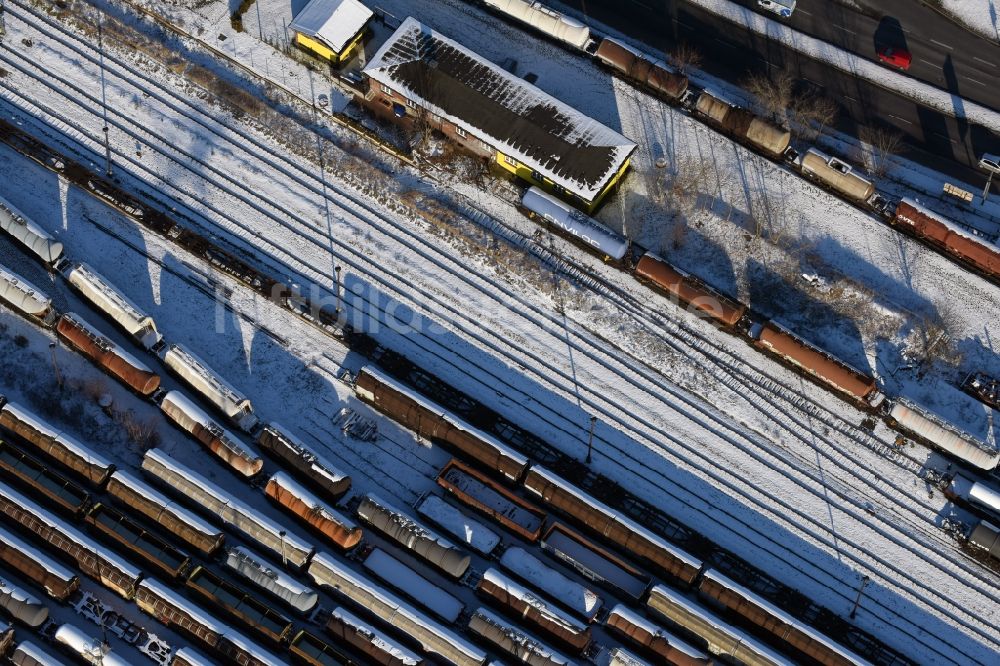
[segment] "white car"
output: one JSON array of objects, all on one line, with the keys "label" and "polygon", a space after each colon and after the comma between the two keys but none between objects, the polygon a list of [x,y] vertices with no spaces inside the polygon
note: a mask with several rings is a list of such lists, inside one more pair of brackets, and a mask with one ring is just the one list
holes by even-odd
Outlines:
[{"label": "white car", "polygon": [[761,7],[786,18],[790,17],[795,8],[797,0],[757,0],[757,4]]}]

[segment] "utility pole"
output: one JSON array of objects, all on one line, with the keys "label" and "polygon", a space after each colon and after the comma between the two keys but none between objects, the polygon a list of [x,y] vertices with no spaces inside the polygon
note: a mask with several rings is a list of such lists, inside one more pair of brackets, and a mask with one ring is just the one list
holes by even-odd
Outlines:
[{"label": "utility pole", "polygon": [[849,616],[852,620],[855,618],[857,610],[859,606],[861,599],[863,591],[870,579],[867,575],[864,575],[861,580],[861,584],[858,590],[858,593],[852,609]]},{"label": "utility pole", "polygon": [[261,17],[260,10],[260,3],[259,1],[255,3],[256,7],[257,17],[258,21],[259,37],[260,41],[263,42]]},{"label": "utility pole", "polygon": [[103,59],[103,15],[99,13],[98,18],[98,35],[99,57],[101,79],[103,120],[104,125],[102,129],[104,136],[104,140],[106,155],[106,175],[110,178],[112,175],[111,153],[109,141],[109,130],[107,108],[105,73]]},{"label": "utility pole", "polygon": [[989,171],[988,179],[983,191],[982,198],[982,203],[986,203],[988,196],[989,191],[991,187],[992,179],[994,175],[994,171]]},{"label": "utility pole", "polygon": [[279,536],[281,540],[281,548],[282,564],[287,567],[287,560],[285,552],[285,545],[284,538],[286,535],[286,531],[284,530],[279,531]]},{"label": "utility pole", "polygon": [[594,431],[597,419],[597,416],[590,416],[590,429],[588,443],[588,450],[586,459],[586,463],[589,464],[592,462],[592,448]]},{"label": "utility pole", "polygon": [[337,265],[335,269],[336,309],[335,310],[335,316],[339,322],[342,307],[342,293],[341,270],[341,266]]},{"label": "utility pole", "polygon": [[61,389],[63,385],[61,374],[57,363],[56,354],[57,342],[53,341],[49,345],[54,372],[59,388]]}]

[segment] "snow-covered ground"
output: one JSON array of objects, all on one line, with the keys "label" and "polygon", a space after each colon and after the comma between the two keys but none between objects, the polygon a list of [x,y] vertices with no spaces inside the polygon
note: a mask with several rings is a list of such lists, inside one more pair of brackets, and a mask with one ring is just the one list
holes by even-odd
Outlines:
[{"label": "snow-covered ground", "polygon": [[[383,171],[363,172],[341,149],[350,139],[328,130],[333,142],[315,141],[336,169],[319,182],[317,167],[259,128],[241,124],[204,101],[185,108],[179,80],[131,55],[155,81],[147,83],[108,58],[106,77],[117,173],[128,184],[135,173],[176,200],[179,209],[255,254],[254,259],[282,277],[329,287],[334,262],[346,266],[350,313],[380,338],[569,452],[582,457],[591,413],[601,418],[595,436],[595,467],[838,612],[848,612],[860,574],[872,576],[857,622],[890,644],[929,663],[992,662],[998,649],[996,577],[959,553],[936,524],[952,508],[938,493],[930,497],[914,469],[947,465],[937,454],[914,448],[907,458],[887,458],[877,452],[893,435],[880,427],[870,439],[859,433],[862,414],[636,285],[625,289],[660,312],[632,309],[618,297],[590,293],[457,218],[431,227],[382,203],[392,197],[454,201],[455,194],[410,172],[394,174],[394,186],[374,199],[358,192],[359,179],[385,185]],[[589,63],[476,12],[428,2],[418,3],[421,19],[494,59],[516,45],[519,67],[539,74],[539,86],[644,144],[627,191],[601,213],[604,221],[627,228],[647,246],[665,248],[671,260],[773,312],[857,365],[872,367],[910,393],[919,390],[899,366],[919,321],[948,306],[949,335],[983,368],[1000,375],[990,343],[999,323],[981,313],[999,310],[1000,291],[867,216],[609,76]],[[331,376],[343,365],[343,350],[225,280],[236,315],[210,305],[177,274],[203,282],[212,271],[107,212],[102,206],[3,149],[4,194],[152,313],[171,340],[187,344],[251,396],[264,419],[278,418],[322,443],[337,435],[331,416],[354,401]],[[1,82],[7,100],[56,126],[46,132],[70,151],[82,142],[95,158],[102,154],[96,101],[85,97],[100,77],[92,53],[52,31],[28,27],[10,9],[6,44],[33,44],[0,53],[8,74]],[[419,470],[424,484],[446,458],[386,424],[377,447],[340,440],[329,454],[385,497],[410,503],[420,491],[400,483],[409,470]],[[933,403],[983,436],[993,436],[989,413],[953,390]],[[497,197],[456,181],[473,202],[530,235],[535,228],[512,211],[510,193],[500,186]],[[806,412],[741,375],[751,364],[805,395],[814,408]],[[555,238],[556,250],[615,282],[623,277]],[[665,193],[688,165],[706,172],[683,199]],[[666,178],[651,165],[654,143],[679,167]],[[101,230],[110,229],[158,260],[146,258]],[[704,353],[683,341],[697,334]],[[287,405],[308,405],[292,414]]]},{"label": "snow-covered ground", "polygon": [[941,0],[941,7],[959,22],[991,40],[1000,41],[1000,20],[998,20],[998,9],[996,0]]}]

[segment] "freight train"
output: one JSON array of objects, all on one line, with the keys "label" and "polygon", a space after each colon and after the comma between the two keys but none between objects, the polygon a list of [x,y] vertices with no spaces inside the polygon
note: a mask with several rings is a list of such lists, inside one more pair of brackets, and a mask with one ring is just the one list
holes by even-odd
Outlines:
[{"label": "freight train", "polygon": [[[418,427],[425,436],[431,437],[493,475],[519,485],[526,493],[574,523],[580,529],[681,587],[687,588],[772,635],[777,640],[823,664],[865,663],[863,659],[717,572],[700,559],[674,545],[550,471],[526,461],[517,467],[506,445],[494,446],[492,438],[470,443],[471,430],[461,419],[409,389],[368,366],[355,375],[356,395],[394,419]],[[511,500],[515,495],[495,481],[484,483],[485,477],[471,468],[452,461],[439,474],[439,483],[447,488],[456,488],[462,501],[490,516],[506,516],[496,522],[520,534],[539,534],[545,521],[544,512]],[[560,580],[562,575],[537,561],[521,548],[508,548],[499,561],[507,569],[564,602],[582,620],[593,621],[602,602],[596,594],[571,581]],[[639,571],[627,565],[616,574],[605,573],[599,580],[639,578]],[[712,639],[702,625],[693,621],[681,625],[708,640]],[[614,555],[605,558],[604,570],[610,571],[616,564]],[[534,519],[534,530],[524,529],[524,519]],[[638,590],[639,597],[647,597],[652,593],[647,589]],[[517,509],[511,514],[506,511],[507,507]],[[743,646],[744,653],[753,647]],[[591,552],[600,554],[600,547]]]},{"label": "freight train", "polygon": [[756,321],[748,306],[718,292],[674,267],[666,261],[537,187],[530,187],[522,198],[523,211],[531,218],[544,223],[645,283],[666,293],[723,328],[743,337],[752,345],[862,408],[879,412],[891,427],[901,430],[953,456],[964,463],[983,470],[994,469],[1000,464],[1000,452],[975,437],[947,423],[925,408],[903,399],[890,400],[879,390],[876,379],[810,343],[774,321]]},{"label": "freight train", "polygon": [[892,226],[913,236],[990,280],[1000,281],[1000,250],[996,241],[948,220],[910,199],[904,199],[895,205],[878,193],[872,180],[859,174],[848,163],[810,147],[801,154],[791,147],[791,133],[741,107],[730,104],[706,90],[695,90],[686,77],[661,60],[649,56],[617,40],[594,34],[589,27],[538,2],[519,0],[478,0],[487,8],[532,28],[571,49],[594,59],[601,66],[609,69],[633,85],[688,111],[693,115],[770,159],[784,161],[803,175],[855,205],[877,214]]}]

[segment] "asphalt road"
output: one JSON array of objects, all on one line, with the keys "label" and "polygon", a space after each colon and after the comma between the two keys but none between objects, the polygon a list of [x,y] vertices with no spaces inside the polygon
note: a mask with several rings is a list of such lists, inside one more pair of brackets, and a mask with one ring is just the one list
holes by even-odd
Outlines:
[{"label": "asphalt road", "polygon": [[[785,69],[795,76],[802,86],[815,88],[838,103],[840,110],[836,128],[857,137],[859,126],[885,124],[899,131],[905,138],[903,155],[980,190],[985,185],[986,175],[976,167],[982,152],[1000,154],[1000,138],[984,128],[939,111],[927,108],[900,94],[798,53],[782,44],[731,23],[684,0],[561,0],[565,5],[574,7],[621,32],[645,42],[655,49],[670,52],[682,41],[698,48],[704,58],[700,67],[712,75],[739,84],[751,73]],[[835,11],[841,6],[829,0],[799,0],[800,8],[823,4]],[[915,4],[914,0],[890,0],[886,4]],[[993,93],[1000,95],[1000,77],[995,77],[996,84]],[[937,23],[951,23],[935,13]],[[964,94],[962,80],[956,80],[960,94]],[[830,21],[829,17],[821,18],[815,13],[815,21]],[[755,6],[754,0],[742,0]],[[956,106],[963,101],[956,97]]]},{"label": "asphalt road", "polygon": [[[918,0],[854,0],[856,7],[850,7],[835,0],[800,0],[792,17],[783,21],[802,32],[822,39],[861,56],[874,60],[878,44],[907,49],[912,54],[912,63],[907,74],[919,80],[949,91],[966,99],[1000,111],[1000,45],[971,33]],[[744,5],[756,6],[755,0],[738,0]]]}]

